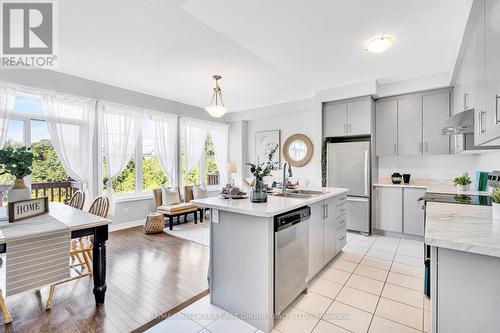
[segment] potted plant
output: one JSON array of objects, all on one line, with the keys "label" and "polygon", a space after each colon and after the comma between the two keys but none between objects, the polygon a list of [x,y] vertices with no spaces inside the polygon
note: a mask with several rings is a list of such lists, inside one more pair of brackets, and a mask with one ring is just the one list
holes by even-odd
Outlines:
[{"label": "potted plant", "polygon": [[246,164],[250,166],[250,172],[254,175],[255,179],[255,184],[254,188],[251,193],[250,198],[251,202],[260,203],[267,202],[267,190],[263,188],[263,178],[269,175],[272,171],[276,169],[276,164],[273,160],[274,155],[278,148],[278,144],[268,153],[268,161],[260,164],[248,163]]},{"label": "potted plant", "polygon": [[0,175],[9,174],[15,177],[14,185],[8,190],[7,197],[7,202],[13,202],[30,199],[31,197],[31,189],[26,186],[24,182],[24,178],[32,173],[32,165],[34,157],[29,148],[23,147],[14,148],[11,147],[0,150]]},{"label": "potted plant", "polygon": [[469,186],[472,182],[470,177],[466,175],[462,175],[464,176],[456,177],[453,181],[454,185],[457,187],[457,191],[460,192],[468,191],[469,190]]},{"label": "potted plant", "polygon": [[493,191],[491,195],[492,201],[492,218],[495,219],[500,219],[500,189],[497,189]]}]

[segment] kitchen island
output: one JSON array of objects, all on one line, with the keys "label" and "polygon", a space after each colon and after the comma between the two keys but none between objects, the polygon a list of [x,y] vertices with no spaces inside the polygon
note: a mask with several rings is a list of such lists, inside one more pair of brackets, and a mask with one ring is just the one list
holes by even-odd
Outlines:
[{"label": "kitchen island", "polygon": [[[280,196],[269,195],[267,203],[252,203],[247,199],[226,199],[215,197],[193,200],[194,204],[210,208],[211,214],[211,253],[210,278],[211,303],[238,317],[265,332],[272,332],[275,314],[281,311],[275,311],[275,253],[278,246],[275,240],[275,217],[304,207],[310,207],[310,215],[305,229],[296,229],[308,235],[288,233],[285,239],[280,241],[281,246],[297,254],[297,261],[303,261],[301,257],[305,257],[303,271],[305,277],[304,286],[329,262],[339,253],[346,242],[346,210],[345,206],[347,189],[337,188],[306,189],[317,191],[314,195],[303,194]],[[290,249],[295,246],[294,238],[305,238],[304,247]],[[296,265],[294,258],[290,258],[289,262],[281,263],[285,271]]]},{"label": "kitchen island", "polygon": [[500,328],[500,318],[497,313],[500,308],[500,284],[498,280],[500,273],[500,220],[493,220],[491,214],[491,207],[487,206],[453,204],[429,202],[426,208],[426,222],[425,243],[431,246],[431,329],[432,333],[449,332],[498,332]]}]

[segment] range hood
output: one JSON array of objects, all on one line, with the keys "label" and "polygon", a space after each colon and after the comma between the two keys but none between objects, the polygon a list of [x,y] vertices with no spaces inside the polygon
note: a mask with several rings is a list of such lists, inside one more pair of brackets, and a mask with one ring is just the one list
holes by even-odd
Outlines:
[{"label": "range hood", "polygon": [[452,116],[446,121],[442,130],[442,134],[446,135],[469,134],[474,133],[474,109],[468,109]]},{"label": "range hood", "polygon": [[451,135],[451,152],[455,154],[462,153],[478,154],[482,152],[496,150],[500,149],[500,146],[476,146],[474,142],[474,109],[467,109],[451,117],[446,121],[442,130],[442,135]]}]

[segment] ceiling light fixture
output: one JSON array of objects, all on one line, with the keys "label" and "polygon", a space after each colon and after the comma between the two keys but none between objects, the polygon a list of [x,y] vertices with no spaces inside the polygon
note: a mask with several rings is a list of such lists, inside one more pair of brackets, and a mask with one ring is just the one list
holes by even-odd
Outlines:
[{"label": "ceiling light fixture", "polygon": [[222,77],[219,75],[213,75],[213,78],[216,82],[215,88],[213,88],[213,94],[211,102],[209,106],[205,107],[205,109],[211,116],[215,118],[219,118],[223,116],[228,110],[228,108],[224,106],[224,102],[223,104],[221,89],[218,82]]},{"label": "ceiling light fixture", "polygon": [[384,51],[393,45],[395,41],[394,37],[390,36],[380,36],[382,37],[377,37],[365,42],[364,47],[366,51],[373,53],[380,53]]}]

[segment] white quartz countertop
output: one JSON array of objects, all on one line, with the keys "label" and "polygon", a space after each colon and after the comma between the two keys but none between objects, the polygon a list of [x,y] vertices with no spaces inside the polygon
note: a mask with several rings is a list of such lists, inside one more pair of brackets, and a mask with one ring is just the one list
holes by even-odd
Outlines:
[{"label": "white quartz countertop", "polygon": [[268,198],[266,203],[252,203],[249,198],[241,199],[225,199],[220,196],[192,200],[191,202],[204,207],[217,209],[230,212],[261,217],[272,217],[279,214],[324,200],[338,195],[347,193],[349,189],[341,188],[335,188],[324,187],[320,188],[303,188],[310,190],[316,190],[324,192],[322,195],[306,198],[281,197],[268,194]]},{"label": "white quartz countertop", "polygon": [[492,219],[492,210],[490,206],[484,206],[440,203],[428,202],[426,208],[426,220],[425,243],[432,246],[496,257],[500,257],[500,220],[496,220]]},{"label": "white quartz countertop", "polygon": [[[429,192],[438,193],[464,194],[473,195],[490,195],[490,192],[480,191],[471,191],[457,192],[457,189],[452,180],[428,179],[410,179],[410,184],[404,184],[403,182],[399,184],[393,184],[390,178],[380,178],[377,182],[372,185],[375,187],[389,187],[412,188],[416,188],[425,189]],[[473,187],[471,184],[471,188]]]}]

